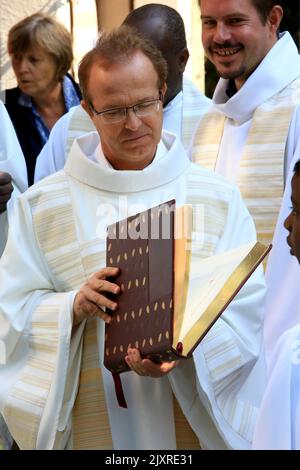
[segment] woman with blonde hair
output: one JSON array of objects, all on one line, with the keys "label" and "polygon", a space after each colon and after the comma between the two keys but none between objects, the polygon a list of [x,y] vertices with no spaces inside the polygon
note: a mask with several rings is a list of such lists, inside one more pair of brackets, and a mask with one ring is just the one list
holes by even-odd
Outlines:
[{"label": "woman with blonde hair", "polygon": [[71,35],[65,27],[53,18],[39,12],[23,19],[11,28],[8,35],[8,51],[12,61],[12,65],[17,81],[17,87],[6,91],[6,107],[14,126],[26,160],[29,185],[33,183],[35,164],[37,156],[48,139],[50,131],[57,120],[72,107],[79,104],[81,97],[79,87],[68,73],[73,59]]}]

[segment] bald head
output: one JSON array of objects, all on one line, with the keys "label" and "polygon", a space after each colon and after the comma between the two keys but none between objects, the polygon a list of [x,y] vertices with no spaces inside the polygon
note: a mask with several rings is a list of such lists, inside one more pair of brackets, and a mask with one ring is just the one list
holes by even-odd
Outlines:
[{"label": "bald head", "polygon": [[123,23],[135,29],[142,35],[153,41],[156,46],[162,53],[168,64],[168,74],[167,83],[168,89],[165,96],[164,105],[173,99],[182,89],[182,84],[183,74],[189,55],[187,48],[184,24],[182,18],[176,10],[170,7],[159,4],[148,4],[134,10],[127,16]]}]

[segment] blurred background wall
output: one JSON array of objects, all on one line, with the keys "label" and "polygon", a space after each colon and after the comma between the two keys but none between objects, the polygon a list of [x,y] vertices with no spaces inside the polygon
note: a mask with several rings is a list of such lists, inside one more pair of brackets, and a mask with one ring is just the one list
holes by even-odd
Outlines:
[{"label": "blurred background wall", "polygon": [[[78,63],[83,55],[92,47],[97,35],[98,29],[110,29],[121,24],[123,20],[132,9],[151,2],[138,0],[19,0],[0,0],[0,89],[10,88],[16,85],[11,68],[9,57],[6,50],[7,34],[10,27],[23,18],[39,10],[55,16],[73,33],[74,43],[74,68],[75,78]],[[188,66],[187,73],[203,90],[204,82],[204,58],[201,45],[200,17],[197,0],[170,0],[168,1],[156,1],[152,3],[162,3],[177,9],[184,18],[191,57]]]}]

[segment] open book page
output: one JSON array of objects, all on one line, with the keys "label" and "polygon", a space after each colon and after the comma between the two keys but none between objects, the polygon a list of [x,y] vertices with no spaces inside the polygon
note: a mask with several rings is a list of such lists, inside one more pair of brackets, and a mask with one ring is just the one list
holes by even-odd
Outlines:
[{"label": "open book page", "polygon": [[[218,316],[219,310],[223,310],[236,292],[252,271],[257,263],[262,245],[258,243],[254,242],[253,243],[241,246],[230,251],[204,259],[192,259],[190,268],[189,285],[186,304],[184,320],[179,335],[179,341],[183,343],[184,353],[188,353],[190,345],[187,339],[193,327],[197,324],[196,335],[200,335],[205,333],[209,324]],[[205,315],[204,321],[201,324],[201,317]],[[192,344],[196,338],[191,338]]]}]

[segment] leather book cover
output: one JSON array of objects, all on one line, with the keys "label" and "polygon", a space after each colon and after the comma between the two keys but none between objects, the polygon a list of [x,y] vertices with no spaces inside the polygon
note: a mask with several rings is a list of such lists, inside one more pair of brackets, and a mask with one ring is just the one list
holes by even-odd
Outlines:
[{"label": "leather book cover", "polygon": [[139,349],[143,357],[150,357],[153,361],[172,360],[173,322],[173,297],[174,221],[175,201],[171,200],[160,205],[108,226],[107,241],[107,266],[120,267],[120,273],[115,281],[121,288],[121,293],[113,298],[118,302],[118,310],[114,312],[108,311],[112,316],[112,321],[109,325],[105,325],[105,341],[104,364],[110,371],[118,373],[126,371],[128,367],[124,359],[129,346],[135,347]]}]

